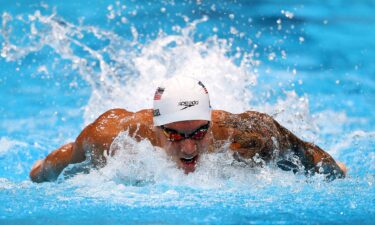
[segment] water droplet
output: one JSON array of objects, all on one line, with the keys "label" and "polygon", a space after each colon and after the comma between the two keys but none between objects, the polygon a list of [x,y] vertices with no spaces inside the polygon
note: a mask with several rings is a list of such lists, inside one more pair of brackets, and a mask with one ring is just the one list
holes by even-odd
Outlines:
[{"label": "water droplet", "polygon": [[107,13],[107,18],[111,20],[115,18],[115,14],[114,11],[110,11],[108,15]]},{"label": "water droplet", "polygon": [[281,13],[284,15],[286,15],[284,16],[290,19],[293,19],[294,15],[292,12],[288,11],[286,11],[282,10]]},{"label": "water droplet", "polygon": [[272,52],[272,54],[271,52],[268,56],[268,60],[270,61],[273,61],[275,59],[276,55],[276,54]]},{"label": "water droplet", "polygon": [[238,30],[234,27],[230,27],[230,33],[234,35],[237,35],[238,34]]},{"label": "water droplet", "polygon": [[282,59],[286,59],[287,57],[285,50],[282,50],[281,53]]},{"label": "water droplet", "polygon": [[121,20],[121,22],[125,24],[126,23],[129,21],[124,17],[122,17]]}]

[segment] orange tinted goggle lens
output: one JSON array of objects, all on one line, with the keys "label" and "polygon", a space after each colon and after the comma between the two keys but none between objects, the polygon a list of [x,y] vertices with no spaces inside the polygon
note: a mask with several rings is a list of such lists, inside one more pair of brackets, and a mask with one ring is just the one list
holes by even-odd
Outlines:
[{"label": "orange tinted goggle lens", "polygon": [[209,123],[207,124],[202,126],[192,133],[190,135],[182,134],[176,131],[171,129],[165,128],[162,125],[163,132],[170,141],[181,141],[181,140],[189,138],[195,140],[199,140],[203,139],[203,138],[207,132],[209,127]]},{"label": "orange tinted goggle lens", "polygon": [[168,133],[168,136],[167,136],[169,140],[174,141],[179,141],[184,139],[185,137],[178,133]]},{"label": "orange tinted goggle lens", "polygon": [[190,136],[190,138],[195,140],[199,140],[203,139],[203,138],[207,132],[207,129],[203,130],[199,130],[195,132],[195,133]]}]

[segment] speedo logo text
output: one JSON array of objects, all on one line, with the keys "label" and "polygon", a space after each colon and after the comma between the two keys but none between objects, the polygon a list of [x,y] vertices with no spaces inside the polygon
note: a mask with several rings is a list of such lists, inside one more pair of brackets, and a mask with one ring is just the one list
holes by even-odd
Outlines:
[{"label": "speedo logo text", "polygon": [[179,102],[178,105],[178,106],[182,106],[184,107],[179,110],[183,110],[185,109],[199,104],[199,101],[181,101],[183,102]]}]

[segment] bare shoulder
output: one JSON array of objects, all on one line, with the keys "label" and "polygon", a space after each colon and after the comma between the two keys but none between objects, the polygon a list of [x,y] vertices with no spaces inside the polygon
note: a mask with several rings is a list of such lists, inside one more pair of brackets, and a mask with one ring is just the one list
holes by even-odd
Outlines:
[{"label": "bare shoulder", "polygon": [[128,118],[134,116],[135,112],[131,112],[125,109],[110,109],[102,114],[95,120],[93,124],[99,124],[116,123],[121,122],[124,118]]},{"label": "bare shoulder", "polygon": [[220,110],[214,110],[212,115],[213,123],[213,133],[215,140],[221,143],[230,143],[230,149],[238,153],[243,157],[248,158],[252,157],[257,153],[265,159],[270,159],[274,145],[274,141],[280,137],[279,131],[274,119],[267,114],[254,111],[247,111],[239,114],[235,114]]},{"label": "bare shoulder", "polygon": [[124,129],[124,125],[126,122],[127,118],[131,117],[135,114],[132,112],[130,112],[124,109],[112,109],[107,111],[101,115],[92,123],[85,127],[85,128],[77,138],[76,143],[84,148],[85,145],[98,145],[107,148],[112,142],[115,137]]},{"label": "bare shoulder", "polygon": [[92,123],[87,126],[86,127],[77,138],[75,144],[75,154],[79,155],[83,152],[90,152],[95,164],[97,164],[103,161],[102,156],[104,151],[108,151],[113,141],[122,131],[126,131],[138,141],[145,138],[152,138],[152,114],[150,110],[142,110],[138,112],[133,112],[123,109],[111,109],[101,115]]},{"label": "bare shoulder", "polygon": [[253,111],[247,111],[242,113],[236,114],[235,114],[221,110],[213,110],[212,115],[213,123],[217,125],[219,127],[226,127],[242,129],[246,129],[250,127],[256,128],[254,126],[258,127],[260,126],[264,127],[265,126],[269,128],[274,128],[275,124],[276,121],[269,114]]},{"label": "bare shoulder", "polygon": [[129,130],[130,134],[132,134],[140,129],[149,128],[152,126],[152,110],[147,109],[136,112],[131,112],[125,109],[112,109],[107,111],[101,115],[91,124],[90,124],[92,132],[96,133],[100,136],[107,136],[112,138],[117,136],[121,131]]},{"label": "bare shoulder", "polygon": [[256,111],[251,111],[251,110],[240,113],[237,114],[228,112],[223,110],[212,110],[213,117],[219,119],[221,116],[221,118],[230,117],[242,117],[246,116],[259,117],[269,117],[273,118],[271,116],[265,113],[263,113]]},{"label": "bare shoulder", "polygon": [[143,139],[148,139],[153,145],[157,145],[154,131],[153,126],[153,110],[151,109],[144,109],[135,113],[133,118],[130,120],[131,122],[128,127],[129,127],[129,135],[130,135],[138,141],[145,140]]}]

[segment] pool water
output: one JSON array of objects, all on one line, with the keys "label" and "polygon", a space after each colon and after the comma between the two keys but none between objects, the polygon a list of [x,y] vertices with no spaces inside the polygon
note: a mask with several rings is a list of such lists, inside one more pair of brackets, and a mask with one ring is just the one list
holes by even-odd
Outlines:
[{"label": "pool water", "polygon": [[[375,103],[375,28],[375,1],[333,1],[322,3],[311,1],[102,1],[87,2],[70,0],[60,1],[0,1],[1,24],[0,31],[0,224],[272,224],[375,224],[375,117],[373,112]],[[112,146],[119,149],[119,155],[108,159],[107,167],[70,177],[65,174],[80,167],[71,165],[56,182],[36,184],[29,181],[28,174],[33,163],[64,143],[74,140],[82,128],[108,109],[118,107],[135,111],[152,106],[152,97],[156,86],[164,79],[176,75],[185,75],[198,78],[207,86],[213,107],[236,113],[248,110],[255,110],[268,113],[283,125],[305,140],[318,144],[336,159],[345,163],[349,170],[347,178],[327,182],[319,175],[309,178],[270,167],[252,169],[236,163],[225,150],[213,155],[203,155],[197,171],[186,176],[171,163],[162,151],[156,151],[147,140],[137,144],[123,132]]]}]

